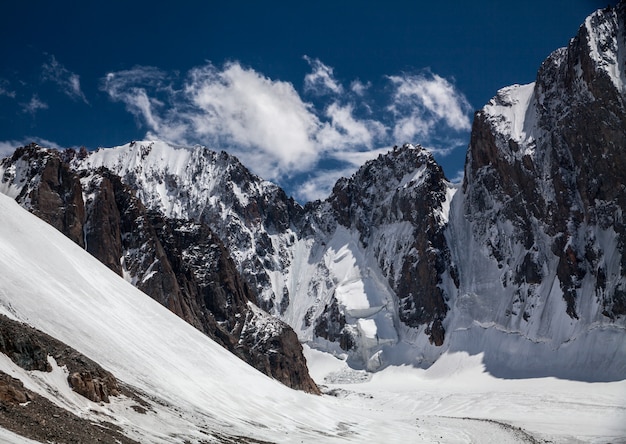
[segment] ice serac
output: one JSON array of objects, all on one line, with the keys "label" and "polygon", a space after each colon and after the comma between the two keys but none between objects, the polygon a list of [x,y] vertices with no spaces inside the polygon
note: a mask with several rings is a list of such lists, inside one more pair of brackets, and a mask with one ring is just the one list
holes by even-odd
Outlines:
[{"label": "ice serac", "polygon": [[[534,84],[506,87],[475,115],[462,189],[453,203],[454,218],[450,225],[450,235],[460,273],[460,291],[456,306],[459,329],[477,325],[523,338],[523,344],[537,343],[535,358],[519,365],[534,367],[539,373],[549,371],[574,376],[576,365],[581,369],[615,352],[623,363],[625,349],[607,338],[624,329],[626,310],[626,229],[623,212],[626,206],[626,92],[624,88],[625,50],[625,2],[618,6],[597,11],[586,20],[568,46],[552,53],[541,66]],[[555,352],[549,362],[553,369],[541,368],[541,348]],[[579,354],[559,361],[556,355],[570,353],[576,347]],[[607,369],[606,374],[615,376],[616,369]],[[558,371],[558,361],[567,363]],[[501,356],[502,363],[513,357]],[[603,333],[608,342],[600,341]]]},{"label": "ice serac", "polygon": [[[448,291],[444,284],[455,274],[444,234],[450,201],[455,191],[430,153],[418,145],[406,144],[368,162],[352,176],[338,181],[328,199],[308,204],[299,227],[300,236],[293,250],[293,258],[288,273],[289,291],[294,302],[287,308],[284,317],[304,339],[321,349],[348,354],[350,363],[374,371],[397,360],[397,347],[422,345],[436,348],[443,344],[445,336],[444,320],[448,311]],[[421,354],[416,348],[412,356],[406,358],[413,362],[418,361]]]},{"label": "ice serac", "polygon": [[[289,326],[252,308],[257,301],[257,295],[243,280],[229,254],[219,238],[204,222],[167,217],[162,212],[147,209],[130,187],[118,176],[102,166],[88,170],[74,168],[85,156],[72,150],[62,152],[31,146],[17,151],[13,157],[3,160],[2,190],[18,199],[21,204],[53,225],[118,274],[254,367],[294,388],[317,393],[317,387],[308,374],[300,343]],[[271,352],[271,359],[265,356]]]}]

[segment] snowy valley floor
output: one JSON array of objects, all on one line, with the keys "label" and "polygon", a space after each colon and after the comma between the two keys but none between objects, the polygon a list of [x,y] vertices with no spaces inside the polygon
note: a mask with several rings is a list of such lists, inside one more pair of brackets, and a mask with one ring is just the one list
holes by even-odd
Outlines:
[{"label": "snowy valley floor", "polygon": [[[0,198],[0,313],[45,332],[100,364],[135,394],[112,397],[110,403],[93,403],[70,389],[67,380],[68,370],[49,357],[52,372],[26,371],[0,353],[0,370],[64,411],[63,415],[47,414],[46,421],[58,422],[71,414],[77,425],[116,429],[132,440],[143,443],[333,443],[480,443],[569,442],[626,443],[626,380],[606,383],[586,383],[550,378],[528,379],[498,379],[485,372],[481,355],[446,353],[428,371],[409,367],[389,367],[372,375],[348,369],[345,362],[305,346],[309,366],[315,381],[324,386],[325,396],[317,396],[291,390],[252,368],[125,281],[50,226],[31,215],[6,196]],[[0,427],[0,442],[14,444],[33,443]],[[27,401],[14,407],[20,409],[34,408]],[[24,426],[48,428],[46,424],[29,423]],[[24,418],[23,410],[14,410],[15,417]],[[68,442],[47,438],[41,442]]]},{"label": "snowy valley floor", "polygon": [[414,428],[414,434],[406,437],[406,442],[479,443],[551,442],[558,443],[626,443],[626,381],[603,383],[590,383],[549,378],[525,379],[497,379],[484,371],[480,355],[470,356],[465,353],[446,354],[427,371],[410,367],[391,367],[374,374],[352,370],[342,361],[327,354],[304,347],[312,376],[324,389],[325,395],[337,397],[345,407],[360,409],[365,417],[386,417]]}]

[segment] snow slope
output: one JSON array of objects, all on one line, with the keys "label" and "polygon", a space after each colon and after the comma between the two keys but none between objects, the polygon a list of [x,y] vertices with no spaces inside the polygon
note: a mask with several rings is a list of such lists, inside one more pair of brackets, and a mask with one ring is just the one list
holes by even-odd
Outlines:
[{"label": "snow slope", "polygon": [[[25,322],[61,340],[104,366],[123,382],[134,387],[151,404],[145,415],[130,408],[135,401],[122,397],[116,398],[109,404],[94,404],[68,389],[64,369],[57,366],[51,374],[22,370],[5,357],[0,360],[0,369],[24,382],[25,386],[51,399],[58,405],[94,422],[105,419],[120,426],[126,434],[142,442],[201,442],[235,435],[276,442],[431,442],[442,437],[448,442],[526,442],[527,436],[510,427],[482,420],[487,418],[505,422],[514,419],[516,427],[532,428],[531,434],[561,438],[574,434],[581,439],[626,436],[625,423],[615,419],[626,410],[626,383],[588,384],[550,380],[524,381],[500,381],[484,374],[476,358],[451,355],[452,365],[439,365],[426,372],[408,367],[391,368],[365,384],[347,387],[331,384],[337,378],[332,375],[325,382],[319,363],[330,358],[335,369],[350,373],[344,362],[311,351],[310,362],[320,381],[339,391],[339,396],[314,396],[294,391],[258,373],[102,265],[54,229],[27,212],[8,197],[0,195],[0,312]],[[582,414],[570,416],[581,404],[594,407],[589,418],[599,422],[587,429],[570,429]],[[540,411],[558,413],[558,421],[538,420]],[[26,442],[3,430],[0,436],[12,442]],[[466,386],[480,375],[481,383],[455,394],[459,387]],[[523,394],[530,385],[536,393]],[[552,390],[547,398],[541,387]],[[429,388],[427,398],[420,393]],[[473,403],[482,406],[475,411]]]}]

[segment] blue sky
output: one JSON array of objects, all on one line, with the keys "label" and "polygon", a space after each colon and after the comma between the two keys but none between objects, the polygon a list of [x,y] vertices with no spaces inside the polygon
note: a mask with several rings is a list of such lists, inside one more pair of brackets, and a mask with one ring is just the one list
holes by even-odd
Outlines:
[{"label": "blue sky", "polygon": [[350,174],[361,164],[397,143],[416,142],[432,150],[450,179],[457,179],[462,171],[473,111],[482,107],[500,88],[511,84],[532,82],[540,64],[551,51],[566,45],[588,13],[617,1],[570,0],[506,2],[491,0],[432,2],[409,1],[221,2],[213,1],[57,2],[31,0],[27,2],[2,2],[0,13],[0,154],[32,141],[53,147],[114,146],[150,137],[182,145],[198,144],[235,154],[254,172],[281,185],[301,202],[326,196],[337,177]]}]

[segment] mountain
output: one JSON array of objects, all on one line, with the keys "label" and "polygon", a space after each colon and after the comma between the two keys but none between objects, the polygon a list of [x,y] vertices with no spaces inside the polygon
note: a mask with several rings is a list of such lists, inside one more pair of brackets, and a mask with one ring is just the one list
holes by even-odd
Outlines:
[{"label": "mountain", "polygon": [[626,432],[623,421],[625,381],[593,384],[552,379],[498,379],[485,372],[479,356],[448,352],[427,371],[406,366],[386,368],[369,379],[365,372],[353,370],[328,354],[308,350],[307,357],[319,381],[329,385],[323,397],[292,390],[256,370],[116,274],[53,227],[27,212],[8,196],[0,195],[0,332],[0,441],[12,444],[97,442],[108,443],[207,443],[313,442],[344,443],[383,442],[393,443],[446,441],[451,442],[619,442]]},{"label": "mountain", "polygon": [[626,310],[626,234],[622,214],[626,204],[626,151],[626,127],[625,38],[626,6],[623,1],[618,7],[598,11],[588,17],[568,46],[552,53],[541,66],[534,84],[505,87],[475,116],[467,158],[463,186],[452,205],[454,216],[449,225],[450,245],[455,248],[454,262],[459,268],[458,316],[466,316],[465,327],[478,324],[489,330],[496,330],[520,337],[516,351],[500,351],[500,360],[511,360],[511,365],[529,367],[540,373],[582,377],[576,369],[588,367],[582,362],[588,360],[603,368],[596,373],[608,378],[621,376],[626,358],[623,340]]},{"label": "mountain", "polygon": [[287,325],[256,308],[257,295],[241,277],[224,245],[211,229],[201,221],[175,219],[158,212],[148,210],[131,189],[107,169],[75,170],[69,164],[87,156],[70,150],[61,152],[30,145],[16,151],[12,157],[3,160],[0,166],[3,176],[4,191],[32,212],[58,229],[118,274],[250,364],[292,387],[315,393],[320,392],[308,374],[300,343],[292,329]]},{"label": "mountain", "polygon": [[298,340],[314,348],[344,357],[353,368],[374,371],[393,365],[431,366],[443,353],[459,351],[482,355],[488,371],[496,375],[547,376],[587,380],[620,380],[626,370],[626,269],[624,207],[626,126],[625,91],[625,2],[596,12],[586,20],[568,46],[552,53],[539,69],[535,83],[504,88],[475,115],[461,187],[450,184],[431,154],[418,145],[404,144],[366,163],[352,177],[339,180],[327,199],[301,206],[276,186],[254,175],[234,157],[202,147],[179,147],[160,141],[139,141],[93,152],[53,151],[32,146],[1,162],[1,190],[53,225],[123,277],[254,366],[292,386],[317,392],[308,375]]},{"label": "mountain", "polygon": [[[366,163],[350,177],[338,181],[327,199],[301,206],[275,185],[255,176],[233,156],[200,147],[179,147],[160,141],[140,141],[92,152],[26,146],[0,162],[0,360],[0,440],[24,444],[26,437],[42,442],[393,442],[446,440],[452,442],[609,442],[622,440],[626,365],[626,168],[626,1],[588,16],[568,46],[555,51],[541,64],[535,83],[506,87],[475,114],[462,185],[451,185],[430,153],[416,144],[404,144]],[[306,365],[324,385],[320,392]]]},{"label": "mountain", "polygon": [[4,427],[41,442],[86,442],[129,443],[238,442],[251,443],[272,441],[293,442],[322,438],[329,442],[345,442],[347,432],[357,442],[377,429],[373,416],[363,435],[358,413],[339,409],[320,397],[293,390],[264,375],[234,356],[207,336],[131,285],[52,227],[21,208],[7,196],[0,195],[0,243],[3,253],[0,258],[0,441],[6,442]]}]

